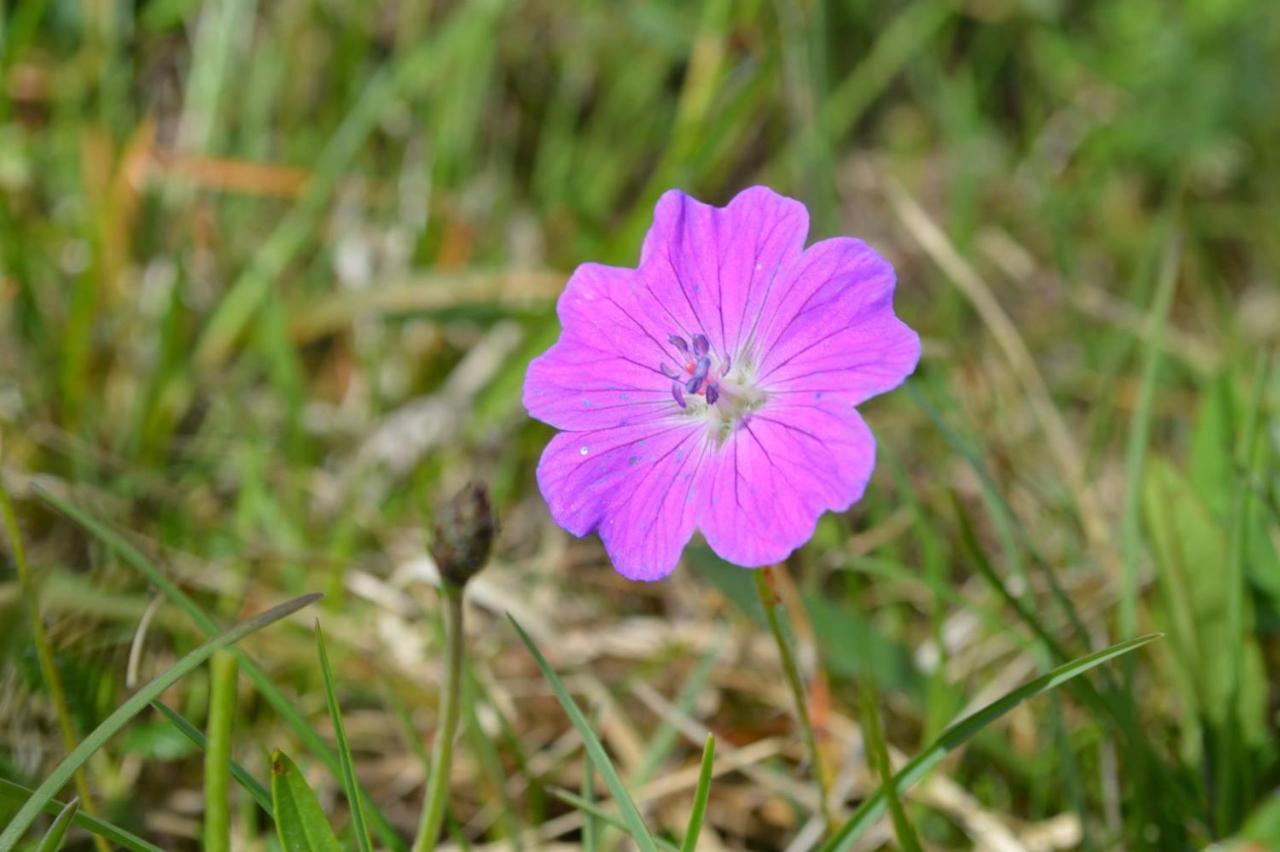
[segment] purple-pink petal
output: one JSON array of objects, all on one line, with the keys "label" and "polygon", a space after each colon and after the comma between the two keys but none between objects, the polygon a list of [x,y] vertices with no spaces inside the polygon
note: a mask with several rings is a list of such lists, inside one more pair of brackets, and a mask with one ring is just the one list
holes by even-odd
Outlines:
[{"label": "purple-pink petal", "polygon": [[748,335],[780,269],[803,253],[809,218],[803,205],[759,185],[743,191],[723,209],[704,204],[675,189],[664,194],[657,204],[653,223],[642,249],[640,269],[665,314],[684,331],[704,333],[715,351],[732,351]]},{"label": "purple-pink petal", "polygon": [[630,579],[657,580],[671,572],[693,532],[699,515],[698,490],[708,448],[702,432],[684,423],[623,427],[590,432],[561,433],[552,439],[538,466],[537,479],[555,522],[579,537],[598,530],[616,569]]}]

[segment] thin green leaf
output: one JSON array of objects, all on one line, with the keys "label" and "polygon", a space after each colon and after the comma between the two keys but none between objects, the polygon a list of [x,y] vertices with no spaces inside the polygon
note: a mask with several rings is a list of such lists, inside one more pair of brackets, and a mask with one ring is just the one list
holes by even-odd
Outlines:
[{"label": "thin green leaf", "polygon": [[[627,825],[620,816],[602,808],[599,804],[585,799],[565,789],[553,786],[546,788],[548,792],[570,805],[582,811],[586,815],[625,831],[629,830]],[[661,852],[682,852],[672,843],[659,836],[655,836],[654,841]]]},{"label": "thin green leaf", "polygon": [[359,788],[335,690],[332,672],[318,619],[315,625],[315,634],[328,707],[335,733],[342,772],[342,779],[351,814],[352,828],[359,849],[363,852],[372,852],[372,843],[360,803]]},{"label": "thin green leaf", "polygon": [[[231,776],[250,794],[268,817],[273,817],[270,792],[241,765],[233,760],[231,764]],[[203,733],[188,720],[160,700],[152,701],[152,706],[164,715],[176,729],[202,750],[207,749],[208,743]]]},{"label": "thin green leaf", "polygon": [[689,821],[681,848],[682,852],[695,852],[708,802],[714,762],[715,744],[714,734],[709,734],[707,738],[702,756],[699,777]]},{"label": "thin green leaf", "polygon": [[[132,852],[165,852],[160,848],[124,829],[100,819],[78,811],[72,818],[73,824]],[[26,802],[35,794],[34,790],[0,777],[0,799],[13,802]],[[50,798],[42,807],[44,813],[58,815],[66,804]]]},{"label": "thin green leaf", "polygon": [[[904,766],[892,779],[897,792],[901,794],[927,774],[937,763],[980,731],[1026,700],[1063,684],[1108,661],[1137,649],[1159,638],[1163,634],[1149,634],[1119,643],[1061,666],[1009,693],[949,727],[936,741]],[[886,802],[882,791],[876,791],[864,801],[854,813],[821,848],[822,852],[846,850],[867,830],[884,811]]]},{"label": "thin green leaf", "polygon": [[[207,635],[215,635],[220,632],[219,626],[205,611],[141,553],[117,533],[70,503],[37,486],[35,492],[41,499],[82,526],[143,575],[180,609]],[[242,670],[263,697],[286,722],[311,753],[318,756],[335,777],[341,777],[340,761],[336,754],[263,670],[243,650],[232,648]],[[360,794],[362,803],[382,843],[390,849],[403,852],[407,847],[397,831],[362,788]]]},{"label": "thin green leaf", "polygon": [[282,619],[319,599],[322,595],[310,594],[296,598],[249,619],[199,646],[132,695],[91,732],[82,741],[53,771],[26,802],[0,836],[0,852],[11,851],[45,806],[83,764],[114,735],[124,728],[129,721],[165,690],[202,664],[218,650],[230,646],[244,638]]},{"label": "thin green leaf", "polygon": [[880,791],[886,799],[899,845],[906,852],[919,852],[921,845],[908,819],[892,777],[892,768],[887,743],[882,729],[880,713],[880,694],[878,684],[873,674],[868,674],[860,683],[861,691],[862,729],[867,752],[871,757],[873,765],[881,781]]},{"label": "thin green leaf", "polygon": [[61,848],[64,837],[79,809],[79,801],[76,797],[65,805],[41,841],[35,852],[56,852]]},{"label": "thin green leaf", "polygon": [[533,657],[563,708],[582,738],[588,755],[605,780],[622,814],[628,832],[644,852],[653,852],[656,848],[655,843],[646,826],[640,813],[603,747],[575,702],[569,694],[558,676],[529,636],[508,612],[508,618]]},{"label": "thin green leaf", "polygon": [[271,754],[271,785],[276,827],[280,843],[286,852],[342,852],[342,848],[315,795],[294,763],[281,751],[277,750]]}]

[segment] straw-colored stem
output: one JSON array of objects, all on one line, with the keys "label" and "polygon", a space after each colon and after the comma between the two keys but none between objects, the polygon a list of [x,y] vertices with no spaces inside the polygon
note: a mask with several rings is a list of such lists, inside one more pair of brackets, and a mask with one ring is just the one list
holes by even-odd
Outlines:
[{"label": "straw-colored stem", "polygon": [[[18,572],[20,589],[29,611],[33,642],[41,675],[49,693],[65,748],[69,753],[77,746],[78,739],[68,707],[64,688],[56,667],[40,611],[38,590],[27,559],[15,512],[6,489],[0,480],[0,513],[12,549],[14,561]],[[87,816],[96,816],[98,812],[83,770],[77,770],[74,776],[74,784],[80,803],[80,808]],[[105,839],[95,834],[92,839],[99,852],[110,852],[110,846]]]},{"label": "straw-colored stem", "polygon": [[757,591],[771,632],[778,650],[785,677],[793,697],[796,713],[805,741],[815,779],[818,787],[820,811],[829,830],[834,829],[835,821],[831,806],[828,777],[808,710],[807,691],[802,680],[791,643],[782,623],[779,611],[781,602],[776,589],[772,565],[754,571]]},{"label": "straw-colored stem", "polygon": [[463,610],[463,588],[446,582],[441,584],[441,594],[445,612],[446,670],[440,699],[441,713],[433,749],[431,770],[427,781],[426,796],[418,832],[412,852],[428,852],[435,849],[443,822],[449,791],[449,782],[453,747],[461,708],[461,680],[464,649]]}]

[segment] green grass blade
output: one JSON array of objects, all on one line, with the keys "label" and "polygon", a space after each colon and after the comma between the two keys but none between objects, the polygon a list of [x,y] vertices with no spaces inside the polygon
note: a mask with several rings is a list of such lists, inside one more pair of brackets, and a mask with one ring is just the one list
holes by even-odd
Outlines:
[{"label": "green grass blade", "polygon": [[[160,848],[124,829],[96,817],[78,811],[72,818],[72,823],[120,847],[136,852],[165,852]],[[36,791],[0,777],[0,799],[13,802],[24,802],[30,800]],[[42,807],[44,813],[57,815],[66,807],[65,803],[50,798]]]},{"label": "green grass blade", "polygon": [[[952,725],[931,745],[905,765],[893,778],[893,785],[899,794],[910,788],[948,754],[966,742],[980,731],[1026,700],[1061,685],[1110,660],[1133,651],[1159,638],[1161,634],[1149,634],[1119,643],[1061,666],[1009,693]],[[882,791],[877,791],[867,798],[852,815],[821,848],[823,852],[846,850],[865,832],[884,811],[886,802]]]},{"label": "green grass blade", "polygon": [[[584,822],[582,830],[582,852],[598,852],[601,829],[598,818],[589,811],[584,811]],[[582,800],[590,804],[594,804],[595,798],[595,769],[589,762],[583,767],[582,780]]]},{"label": "green grass blade", "polygon": [[906,852],[920,852],[921,844],[910,824],[893,779],[892,765],[881,722],[879,686],[873,674],[869,673],[861,680],[861,696],[862,728],[866,750],[881,781],[880,791],[887,802],[899,846]]},{"label": "green grass blade", "polygon": [[[627,832],[628,827],[621,817],[604,809],[598,804],[559,787],[548,787],[547,791],[571,806],[583,812],[584,816],[588,816]],[[672,843],[659,836],[655,836],[654,841],[661,852],[682,852]]]},{"label": "green grass blade", "polygon": [[714,734],[707,737],[702,756],[699,777],[689,821],[681,848],[682,852],[695,852],[708,802],[714,762],[715,744]]},{"label": "green grass blade", "polygon": [[294,763],[282,752],[278,750],[271,755],[272,794],[277,832],[281,845],[286,852],[342,852],[342,848],[315,795]]},{"label": "green grass blade", "polygon": [[56,852],[61,848],[64,837],[79,809],[79,800],[74,798],[65,805],[37,847],[36,852]]},{"label": "green grass blade", "polygon": [[533,657],[556,697],[582,738],[588,755],[606,782],[626,824],[626,829],[643,852],[654,852],[656,845],[646,826],[640,813],[603,747],[575,702],[569,694],[557,674],[528,635],[514,618],[508,614],[508,618]]},{"label": "green grass blade", "polygon": [[[230,765],[231,775],[253,798],[268,817],[273,817],[270,792],[241,765],[233,760]],[[208,742],[203,733],[183,716],[159,700],[152,701],[152,706],[169,720],[174,727],[202,750],[208,749]]]},{"label": "green grass blade", "polygon": [[358,786],[353,763],[334,686],[332,671],[318,620],[315,626],[315,634],[328,707],[334,729],[341,766],[343,786],[347,797],[351,814],[352,828],[358,848],[363,852],[372,852],[372,844],[361,806]]},{"label": "green grass blade", "polygon": [[1121,634],[1128,635],[1136,632],[1138,619],[1138,571],[1143,552],[1139,521],[1144,469],[1150,438],[1152,415],[1163,350],[1163,338],[1169,317],[1178,275],[1181,240],[1175,232],[1166,242],[1150,315],[1151,325],[1135,413],[1130,424],[1126,452],[1126,479],[1125,506],[1122,528],[1123,568],[1119,621]]},{"label": "green grass blade", "polygon": [[319,594],[309,594],[291,600],[245,621],[200,645],[132,695],[91,732],[81,742],[53,771],[26,802],[0,836],[0,852],[10,852],[45,806],[70,779],[76,770],[136,715],[164,691],[207,660],[216,652],[282,619],[319,599]]},{"label": "green grass blade", "polygon": [[[141,573],[194,622],[206,635],[215,635],[221,630],[216,622],[193,600],[140,552],[113,530],[76,507],[53,494],[38,487],[34,490],[40,498],[86,529],[122,559]],[[237,656],[241,669],[276,712],[280,715],[309,750],[322,760],[335,777],[341,777],[340,761],[335,753],[262,669],[243,651],[233,648],[232,652]],[[396,830],[362,789],[361,800],[382,843],[392,850],[403,850],[407,847]]]}]

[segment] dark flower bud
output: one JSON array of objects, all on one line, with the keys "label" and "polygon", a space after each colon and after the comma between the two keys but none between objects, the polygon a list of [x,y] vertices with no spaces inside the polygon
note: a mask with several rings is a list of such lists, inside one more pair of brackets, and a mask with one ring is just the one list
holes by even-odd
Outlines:
[{"label": "dark flower bud", "polygon": [[488,559],[495,532],[495,522],[486,488],[481,482],[471,482],[450,500],[441,505],[437,510],[430,552],[437,565],[442,581],[461,588],[483,568]]}]

